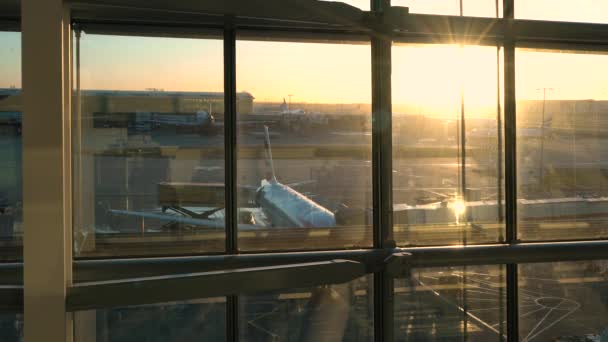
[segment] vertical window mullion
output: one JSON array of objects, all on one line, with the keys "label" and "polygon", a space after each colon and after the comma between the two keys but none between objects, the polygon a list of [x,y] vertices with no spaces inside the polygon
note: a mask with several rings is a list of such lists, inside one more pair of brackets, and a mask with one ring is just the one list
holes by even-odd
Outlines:
[{"label": "vertical window mullion", "polygon": [[[392,43],[389,37],[380,33],[376,33],[371,36],[372,99],[372,148],[373,210],[374,248],[389,248],[394,246],[392,239],[392,134],[391,81],[391,49]],[[393,279],[384,271],[374,273],[374,335],[375,341],[394,341]],[[383,8],[390,6],[390,0],[372,0],[371,5],[372,12],[381,13]]]},{"label": "vertical window mullion", "polygon": [[[504,37],[504,80],[505,114],[504,126],[505,136],[505,182],[506,226],[506,242],[511,245],[517,242],[517,215],[516,142],[516,105],[515,82],[515,39],[513,27],[514,9],[514,0],[504,0],[503,6],[503,13],[505,18]],[[519,341],[518,316],[518,291],[517,264],[508,264],[506,281],[507,293],[507,335],[508,341]]]},{"label": "vertical window mullion", "polygon": [[[236,120],[236,31],[234,26],[232,17],[225,17],[224,40],[224,116],[225,170],[225,206],[226,254],[234,254],[238,253],[238,238],[237,233],[238,229],[237,210],[236,171],[237,156],[236,155]],[[239,327],[238,320],[239,313],[238,300],[238,296],[232,295],[226,297],[226,341],[231,342],[238,341],[238,331]]]}]

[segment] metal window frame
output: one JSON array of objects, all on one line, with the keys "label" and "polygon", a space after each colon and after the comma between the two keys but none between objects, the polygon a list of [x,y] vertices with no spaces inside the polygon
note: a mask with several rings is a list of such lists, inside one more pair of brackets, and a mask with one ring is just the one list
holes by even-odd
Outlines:
[{"label": "metal window frame", "polygon": [[[522,242],[517,240],[515,101],[515,47],[566,48],[597,51],[608,50],[608,24],[572,23],[513,19],[513,0],[503,0],[503,18],[482,18],[413,14],[396,24],[398,31],[387,31],[386,27],[365,25],[328,26],[322,23],[280,23],[261,19],[231,18],[232,25],[226,25],[226,18],[176,9],[167,16],[168,7],[152,11],[140,9],[111,8],[78,6],[82,4],[91,5],[91,1],[75,0],[73,13],[89,24],[121,23],[137,31],[145,27],[164,30],[188,28],[196,33],[209,26],[224,28],[225,92],[226,108],[231,108],[230,124],[226,125],[226,197],[230,214],[227,219],[226,255],[102,260],[74,260],[75,285],[71,285],[71,252],[69,215],[51,215],[58,228],[49,234],[37,236],[31,233],[25,241],[27,268],[18,263],[0,265],[2,283],[13,285],[0,287],[0,309],[26,309],[26,340],[33,340],[34,333],[43,334],[46,340],[64,340],[69,334],[71,323],[68,289],[78,289],[85,281],[114,281],[120,279],[168,275],[179,277],[185,273],[256,266],[263,267],[340,259],[359,261],[365,265],[367,273],[374,273],[375,339],[379,341],[392,341],[392,274],[387,267],[387,257],[403,253],[408,254],[400,268],[451,266],[455,265],[506,264],[508,341],[517,341],[517,280],[517,265],[521,263],[608,259],[608,240],[589,241]],[[262,30],[284,40],[313,33],[322,37],[372,37],[373,144],[374,248],[361,250],[242,254],[238,250],[236,236],[234,187],[236,162],[234,149],[236,128],[234,108],[235,75],[234,24],[243,29]],[[494,45],[502,43],[504,54],[504,111],[505,157],[506,243],[470,246],[396,248],[391,240],[392,219],[390,173],[385,172],[391,163],[390,96],[390,40],[401,42],[444,43],[462,42],[462,36],[465,43]],[[37,331],[43,324],[32,324],[32,311],[40,309],[40,302],[32,300],[38,292],[52,289],[54,294],[62,293],[67,302],[53,304],[50,310],[64,313],[61,319],[68,327],[65,331],[47,322],[45,329]],[[42,81],[43,86],[69,89],[71,71],[69,58],[53,65],[53,72],[60,70],[64,80],[32,74],[34,60],[32,46],[24,44],[24,85]],[[39,28],[51,29],[51,20],[32,23],[46,17],[33,14],[33,0],[21,0],[25,22],[21,23],[28,43],[40,42],[44,34]],[[65,151],[71,144],[64,138],[72,132],[68,124],[70,93],[63,92],[61,128],[54,124],[49,132],[41,132],[40,139],[57,144]],[[56,13],[61,6],[62,34],[55,30],[46,31],[48,35],[62,35],[66,40],[59,46],[54,46],[54,53],[67,53],[69,49],[69,26],[65,20],[69,15],[63,0],[52,0],[48,6]],[[228,341],[238,341],[238,296],[228,296]],[[64,266],[62,276],[45,289],[34,282],[43,276],[47,264],[59,261]],[[69,154],[53,166],[62,171],[52,178],[65,189],[70,188]],[[57,244],[50,245],[45,240],[41,252],[59,247],[58,258],[41,258],[30,247],[51,236]],[[2,30],[18,30],[19,11],[13,11],[10,17],[3,16],[0,21]],[[31,154],[34,150],[32,136],[24,143],[24,164],[29,167],[37,165]],[[381,16],[391,3],[385,0],[370,0],[372,11]],[[70,191],[65,191],[66,197],[56,203],[62,213],[70,212]],[[31,206],[38,200],[50,200],[29,191],[30,196],[23,204]],[[31,232],[39,232],[34,223],[34,211],[30,211],[27,229]],[[99,20],[98,13],[113,14],[119,13],[118,20]],[[30,116],[24,124],[33,132],[32,123],[41,116]],[[46,103],[57,107],[57,96],[46,96]],[[32,185],[35,180],[32,171],[24,180]],[[104,3],[122,4],[120,0],[104,0]],[[25,274],[24,287],[19,286],[19,280]],[[163,2],[157,1],[154,6],[168,6]],[[25,293],[25,306],[19,298]],[[46,193],[59,195],[56,189]],[[158,300],[151,295],[150,304]],[[26,100],[26,108],[34,101]]]}]

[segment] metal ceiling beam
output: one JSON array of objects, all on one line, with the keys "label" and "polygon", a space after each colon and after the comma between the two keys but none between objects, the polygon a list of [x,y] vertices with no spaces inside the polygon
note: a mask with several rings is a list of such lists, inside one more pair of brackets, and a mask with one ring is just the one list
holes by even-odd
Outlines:
[{"label": "metal ceiling beam", "polygon": [[339,2],[332,2],[312,0],[225,0],[221,1],[209,0],[182,0],[178,1],[150,0],[73,0],[72,5],[76,11],[81,10],[111,9],[118,12],[123,11],[130,11],[134,14],[138,11],[161,11],[165,13],[200,14],[216,16],[223,16],[228,15],[240,18],[255,18],[282,21],[292,21],[304,23],[321,23],[339,26],[359,26],[363,19],[365,13],[358,8]]}]

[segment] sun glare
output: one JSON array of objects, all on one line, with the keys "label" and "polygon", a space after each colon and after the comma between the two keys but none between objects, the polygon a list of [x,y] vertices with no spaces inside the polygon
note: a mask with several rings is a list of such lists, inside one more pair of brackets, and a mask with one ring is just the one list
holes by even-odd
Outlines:
[{"label": "sun glare", "polygon": [[466,211],[466,206],[465,202],[461,199],[456,199],[456,200],[452,202],[448,205],[449,209],[450,207],[454,213],[455,219],[456,219],[456,223],[459,223],[460,218]]},{"label": "sun glare", "polygon": [[[497,68],[496,47],[491,47],[448,45],[400,45],[393,47],[393,102],[397,105],[413,106],[417,108],[415,114],[421,114],[435,116],[449,116],[459,113],[461,100],[461,94],[467,111],[467,116],[482,116],[489,109],[496,108],[497,86]],[[394,113],[399,114],[399,110],[395,109]]]}]

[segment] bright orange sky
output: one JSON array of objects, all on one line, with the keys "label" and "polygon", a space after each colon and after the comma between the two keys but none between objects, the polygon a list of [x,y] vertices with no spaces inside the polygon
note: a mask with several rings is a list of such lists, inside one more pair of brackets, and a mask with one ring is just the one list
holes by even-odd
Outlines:
[{"label": "bright orange sky", "polygon": [[[358,45],[238,41],[237,46],[237,90],[251,92],[258,101],[280,101],[292,94],[292,102],[351,103],[369,103],[371,99],[370,45]],[[209,40],[84,35],[82,40],[81,80],[83,88],[96,89],[141,90],[151,88],[180,91],[223,91],[222,40]],[[461,87],[464,87],[465,101],[468,107],[493,107],[496,102],[496,49],[492,47],[427,46],[412,45],[393,47],[393,103],[413,105],[429,110],[436,108],[453,108],[459,104]],[[547,99],[608,99],[606,55],[534,52],[517,50],[517,99],[542,99],[542,93],[536,89],[553,88],[547,95]],[[608,22],[608,0],[581,0],[574,7],[569,0],[516,0],[516,15],[523,18],[534,17]],[[20,86],[19,33],[0,33],[0,87]],[[424,13],[459,14],[458,0],[393,0],[394,5],[409,6],[412,13]],[[495,0],[465,0],[463,8],[465,15],[494,16]],[[351,0],[347,3],[367,9],[368,0]]]}]

